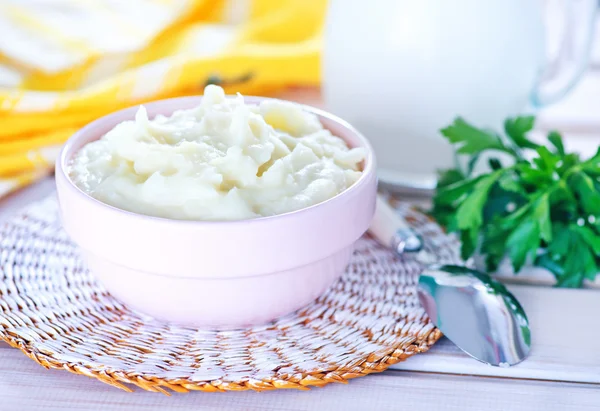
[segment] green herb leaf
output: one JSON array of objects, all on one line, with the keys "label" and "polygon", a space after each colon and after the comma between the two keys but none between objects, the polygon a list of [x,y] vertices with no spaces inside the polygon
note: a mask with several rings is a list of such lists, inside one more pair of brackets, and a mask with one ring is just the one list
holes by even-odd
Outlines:
[{"label": "green herb leaf", "polygon": [[592,174],[596,177],[600,176],[600,148],[599,146],[598,150],[595,155],[590,158],[584,162],[582,166],[582,170],[586,171],[588,174]]},{"label": "green herb leaf", "polygon": [[570,179],[572,189],[578,197],[582,208],[585,213],[596,215],[600,215],[600,193],[595,186],[594,182],[588,175],[583,172],[577,172]]},{"label": "green herb leaf", "polygon": [[461,237],[460,235],[461,243],[461,259],[466,260],[475,253],[477,247],[478,241],[478,233],[476,229],[472,230],[465,230],[461,231]]},{"label": "green herb leaf", "polygon": [[526,134],[533,129],[535,122],[535,116],[521,116],[523,117],[510,118],[504,121],[504,128],[506,133],[518,147],[525,148],[535,149],[540,146],[526,138]]},{"label": "green herb leaf", "polygon": [[590,228],[586,226],[573,225],[573,228],[580,236],[590,248],[596,256],[600,256],[600,237]]},{"label": "green herb leaf", "polygon": [[502,219],[498,224],[503,230],[511,230],[515,228],[524,218],[531,210],[532,203],[527,203],[522,206],[518,208],[507,216]]},{"label": "green herb leaf", "polygon": [[441,189],[447,186],[463,180],[466,178],[461,171],[457,169],[450,169],[448,170],[444,170],[438,173],[437,190]]},{"label": "green herb leaf", "polygon": [[510,151],[504,145],[499,137],[494,134],[477,128],[468,123],[463,119],[459,117],[454,120],[453,124],[441,130],[441,132],[449,141],[457,146],[457,153],[462,154],[466,154],[477,155],[485,150],[491,150]]},{"label": "green herb leaf", "polygon": [[458,224],[458,228],[462,230],[472,229],[476,229],[480,227],[483,221],[483,208],[486,202],[488,192],[492,186],[498,179],[503,171],[500,170],[483,177],[476,183],[472,192],[459,206],[456,213],[456,217]]},{"label": "green herb leaf", "polygon": [[544,268],[551,272],[556,278],[560,277],[564,275],[564,269],[561,264],[551,258],[550,258],[548,254],[540,255],[536,260],[536,265],[540,267]]},{"label": "green herb leaf", "polygon": [[581,238],[576,231],[571,231],[569,238],[569,249],[564,262],[564,274],[557,279],[560,286],[571,287],[581,287],[584,278],[594,278],[597,272],[597,269],[593,255],[590,249],[581,240]]},{"label": "green herb leaf", "polygon": [[528,256],[533,258],[540,244],[540,230],[538,224],[532,220],[526,220],[508,237],[507,246],[509,253],[515,272],[519,272],[527,260]]},{"label": "green herb leaf", "polygon": [[518,193],[523,195],[527,194],[521,185],[517,175],[513,173],[504,173],[499,180],[499,186],[504,190],[508,192]]},{"label": "green herb leaf", "polygon": [[500,229],[495,225],[488,225],[486,230],[483,231],[483,240],[481,243],[481,253],[485,255],[486,269],[490,272],[495,272],[505,256],[507,232]]},{"label": "green herb leaf", "polygon": [[480,178],[475,178],[470,180],[464,180],[451,184],[439,189],[437,195],[437,202],[440,204],[452,204],[458,201],[473,189],[475,185],[479,182]]},{"label": "green herb leaf", "polygon": [[553,173],[545,169],[541,169],[529,163],[520,163],[517,167],[520,177],[524,183],[530,186],[542,188],[546,187],[550,184],[554,183],[553,178]]},{"label": "green herb leaf", "polygon": [[571,237],[571,233],[569,227],[560,223],[553,225],[553,233],[554,241],[551,242],[548,247],[548,253],[555,261],[559,260],[567,254],[570,246]]},{"label": "green herb leaf", "polygon": [[556,152],[561,156],[565,155],[564,143],[563,145],[562,136],[556,131],[552,131],[548,134],[547,138],[550,143],[556,148]]},{"label": "green herb leaf", "polygon": [[536,149],[537,153],[538,153],[539,157],[533,160],[536,165],[542,170],[546,171],[551,177],[558,163],[562,159],[549,151],[547,147],[541,146]]},{"label": "green herb leaf", "polygon": [[579,288],[582,286],[583,278],[583,274],[580,272],[572,272],[569,274],[565,273],[557,278],[557,286],[567,288]]},{"label": "green herb leaf", "polygon": [[466,173],[467,175],[471,175],[473,172],[479,160],[480,156],[479,154],[474,154],[476,155],[472,155],[467,164],[467,168]]},{"label": "green herb leaf", "polygon": [[539,228],[541,237],[544,241],[549,242],[552,240],[552,224],[550,218],[549,193],[546,193],[537,200],[533,210],[532,216]]}]

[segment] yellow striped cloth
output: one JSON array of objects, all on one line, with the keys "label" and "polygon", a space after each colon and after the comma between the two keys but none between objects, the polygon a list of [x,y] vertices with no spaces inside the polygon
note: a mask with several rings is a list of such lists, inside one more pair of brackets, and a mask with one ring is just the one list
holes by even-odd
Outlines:
[{"label": "yellow striped cloth", "polygon": [[229,91],[250,94],[269,94],[288,85],[317,85],[320,79],[319,66],[322,27],[326,0],[5,0],[0,1],[0,197],[49,173],[62,143],[78,128],[98,117],[124,107],[155,99],[200,93],[208,82],[219,82]]}]

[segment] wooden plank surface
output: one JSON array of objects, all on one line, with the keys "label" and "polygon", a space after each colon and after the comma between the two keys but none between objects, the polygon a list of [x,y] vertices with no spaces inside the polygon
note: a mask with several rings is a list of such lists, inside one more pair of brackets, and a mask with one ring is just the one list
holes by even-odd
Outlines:
[{"label": "wooden plank surface", "polygon": [[473,360],[448,341],[437,344],[425,355],[416,356],[408,361],[393,366],[398,369],[426,371],[442,373],[461,373],[486,376],[497,376],[514,378],[582,382],[600,384],[600,330],[597,326],[596,314],[600,309],[600,292],[596,290],[576,290],[534,286],[509,285],[509,288],[521,302],[529,318],[532,334],[532,350],[529,358],[520,364],[509,368],[491,367]]},{"label": "wooden plank surface", "polygon": [[198,393],[180,394],[169,397],[159,394],[140,391],[126,393],[91,379],[56,370],[46,371],[13,349],[0,349],[0,411],[35,410],[53,411],[82,410],[140,411],[179,410],[318,410],[428,410],[467,411],[471,410],[526,411],[534,410],[557,411],[577,410],[582,411],[598,410],[600,403],[600,389],[594,385],[566,383],[549,383],[531,380],[506,379],[410,372],[391,371],[354,380],[347,385],[335,384],[305,392],[294,391],[209,393]]}]

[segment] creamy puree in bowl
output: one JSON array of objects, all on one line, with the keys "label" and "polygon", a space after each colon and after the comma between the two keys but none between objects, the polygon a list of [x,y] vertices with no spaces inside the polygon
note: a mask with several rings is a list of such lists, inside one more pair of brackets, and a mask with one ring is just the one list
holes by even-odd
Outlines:
[{"label": "creamy puree in bowl", "polygon": [[168,117],[159,115],[151,121],[142,105],[133,120],[120,123],[101,138],[84,146],[70,162],[68,173],[77,186],[98,200],[121,209],[152,216],[186,220],[239,220],[279,214],[301,209],[327,200],[351,186],[361,175],[359,164],[366,156],[363,148],[348,148],[345,142],[324,128],[317,117],[292,103],[275,100],[264,101],[257,105],[245,104],[242,96],[226,97],[222,88],[212,85],[206,87],[202,101],[197,108],[177,111]]}]

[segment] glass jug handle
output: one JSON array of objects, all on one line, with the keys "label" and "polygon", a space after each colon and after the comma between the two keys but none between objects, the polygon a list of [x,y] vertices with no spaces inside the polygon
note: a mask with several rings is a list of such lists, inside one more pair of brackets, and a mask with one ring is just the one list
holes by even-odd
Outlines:
[{"label": "glass jug handle", "polygon": [[531,97],[533,107],[540,107],[560,100],[575,86],[588,66],[592,45],[594,39],[597,10],[600,4],[600,0],[545,0],[543,9],[548,25],[561,24],[563,29],[557,42],[557,49],[554,56],[549,57],[539,82]]}]

